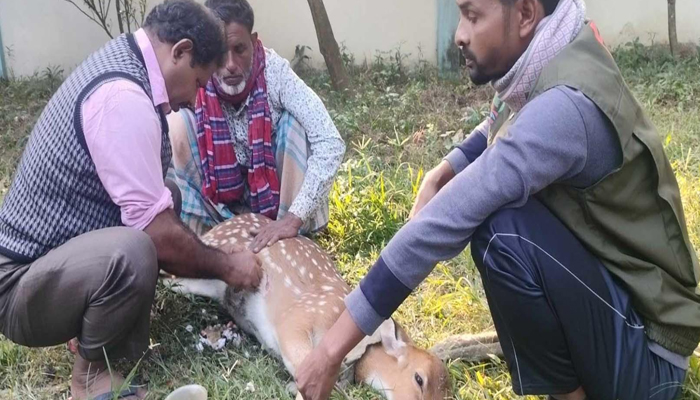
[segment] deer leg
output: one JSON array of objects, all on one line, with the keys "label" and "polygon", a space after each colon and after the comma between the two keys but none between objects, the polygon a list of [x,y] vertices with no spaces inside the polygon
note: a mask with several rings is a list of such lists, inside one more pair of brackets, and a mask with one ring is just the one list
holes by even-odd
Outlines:
[{"label": "deer leg", "polygon": [[478,362],[487,360],[493,356],[503,357],[503,353],[497,336],[495,332],[487,332],[482,334],[472,335],[458,335],[450,337],[436,344],[431,350],[438,357],[443,360],[448,360],[459,359],[469,362]]},{"label": "deer leg", "polygon": [[[305,359],[313,350],[313,345],[310,332],[304,329],[284,330],[284,332],[279,333],[279,340],[281,356],[284,364],[287,370],[294,379],[296,378],[295,374],[297,369]],[[295,400],[304,400],[301,394],[296,391],[296,386],[294,385],[296,396]],[[292,389],[290,384],[287,389]]]},{"label": "deer leg", "polygon": [[214,279],[201,279],[179,278],[163,278],[163,283],[175,292],[183,295],[192,294],[213,299],[220,302],[223,302],[227,286],[225,282]]},{"label": "deer leg", "polygon": [[[286,368],[292,377],[295,378],[295,373],[297,369],[314,348],[310,333],[304,330],[296,330],[292,331],[287,331],[279,337],[281,355]],[[297,390],[295,400],[305,400]],[[340,391],[344,398],[349,398],[337,385],[335,389]],[[296,389],[296,385],[287,385],[288,390],[292,388]]]},{"label": "deer leg", "polygon": [[281,356],[287,370],[294,379],[295,377],[295,373],[297,369],[308,355],[312,352],[313,348],[312,340],[308,331],[301,329],[295,329],[291,330],[287,330],[279,334],[279,339]]}]

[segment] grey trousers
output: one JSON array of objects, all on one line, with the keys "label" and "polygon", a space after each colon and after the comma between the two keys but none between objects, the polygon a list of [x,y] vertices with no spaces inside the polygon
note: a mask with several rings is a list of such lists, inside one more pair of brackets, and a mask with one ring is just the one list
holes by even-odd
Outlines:
[{"label": "grey trousers", "polygon": [[0,293],[0,327],[4,335],[15,343],[32,347],[41,347],[61,344],[78,337],[80,355],[91,362],[104,360],[103,348],[110,359],[139,358],[147,350],[149,342],[150,312],[155,292],[158,270],[155,246],[147,234],[128,228],[109,228],[82,235],[51,251],[31,264],[21,265],[0,255],[0,277],[3,281],[4,293]]},{"label": "grey trousers", "polygon": [[[104,361],[104,350],[110,359],[136,359],[142,356],[149,346],[150,313],[159,271],[156,249],[151,239],[146,233],[128,228],[120,227],[95,231],[76,237],[30,264],[21,264],[0,255],[0,332],[15,343],[32,347],[41,347],[59,345],[77,337],[79,342],[78,352],[88,361]],[[180,207],[180,193],[173,181],[165,182],[173,194],[176,213]]]}]

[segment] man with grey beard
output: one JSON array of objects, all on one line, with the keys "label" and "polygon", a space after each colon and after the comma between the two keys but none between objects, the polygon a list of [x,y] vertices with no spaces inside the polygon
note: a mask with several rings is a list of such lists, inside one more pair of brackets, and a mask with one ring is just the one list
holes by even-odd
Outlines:
[{"label": "man with grey beard", "polygon": [[224,21],[228,49],[225,65],[214,74],[205,87],[198,91],[194,113],[185,109],[169,116],[170,134],[174,152],[172,168],[169,175],[177,184],[182,194],[181,218],[196,233],[203,234],[215,225],[240,213],[251,212],[264,215],[276,221],[253,233],[255,237],[251,247],[255,253],[282,239],[322,229],[328,223],[328,195],[345,151],[345,145],[320,98],[293,72],[288,61],[264,46],[253,29],[255,16],[247,0],[209,0],[204,4]]}]

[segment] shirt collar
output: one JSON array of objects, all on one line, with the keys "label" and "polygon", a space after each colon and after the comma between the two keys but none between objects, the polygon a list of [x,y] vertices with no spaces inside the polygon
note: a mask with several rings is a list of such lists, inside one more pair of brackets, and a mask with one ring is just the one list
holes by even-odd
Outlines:
[{"label": "shirt collar", "polygon": [[151,92],[153,99],[154,106],[163,106],[165,113],[170,111],[169,99],[165,82],[155,51],[149,38],[144,29],[142,28],[134,32],[134,38],[142,53],[145,63],[151,88]]}]

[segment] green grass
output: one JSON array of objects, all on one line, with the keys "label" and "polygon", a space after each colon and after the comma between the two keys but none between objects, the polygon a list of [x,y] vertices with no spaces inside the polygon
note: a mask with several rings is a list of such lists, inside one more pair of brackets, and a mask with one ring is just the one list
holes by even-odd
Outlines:
[{"label": "green grass", "polygon": [[[353,66],[354,94],[342,95],[331,90],[326,74],[308,71],[302,75],[324,100],[348,145],[348,153],[331,195],[331,221],[327,234],[319,238],[321,244],[332,252],[344,277],[355,285],[375,260],[382,247],[405,221],[421,176],[485,117],[492,90],[472,87],[464,76],[441,80],[434,69],[423,63],[412,69],[405,67],[401,53],[379,54],[372,65]],[[174,388],[189,383],[199,383],[208,388],[211,398],[288,399],[285,386],[290,379],[279,362],[258,348],[253,339],[246,339],[240,348],[230,347],[220,352],[194,350],[198,329],[230,319],[208,300],[176,296],[159,286],[153,310],[152,355],[136,368],[137,381],[149,383],[153,399],[160,398]],[[700,80],[700,58],[673,60],[662,51],[633,44],[614,52],[627,80],[663,136],[681,188],[691,237],[696,248],[700,248],[700,149]],[[477,272],[467,251],[454,260],[441,264],[399,310],[396,317],[419,345],[427,347],[454,333],[477,333],[493,327]],[[71,358],[63,346],[44,349],[27,349],[0,338],[0,398],[35,399],[67,399]],[[0,198],[4,194],[29,131],[59,81],[51,70],[25,81],[0,82]],[[504,362],[499,361],[471,364],[452,362],[449,366],[457,399],[515,399]],[[693,358],[682,398],[700,398],[700,360]],[[353,399],[375,399],[378,394],[366,388],[353,388],[348,392]],[[115,368],[127,374],[135,364],[117,363]],[[245,391],[248,383],[252,381],[256,392]],[[185,329],[187,324],[196,328],[192,334]]]}]

